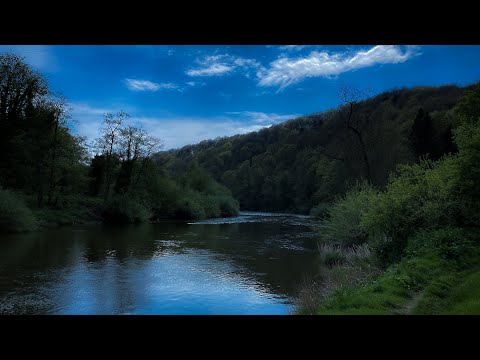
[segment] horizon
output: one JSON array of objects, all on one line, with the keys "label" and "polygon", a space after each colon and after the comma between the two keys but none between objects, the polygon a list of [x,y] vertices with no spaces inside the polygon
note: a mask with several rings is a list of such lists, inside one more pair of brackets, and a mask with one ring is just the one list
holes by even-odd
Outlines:
[{"label": "horizon", "polygon": [[123,110],[131,115],[130,123],[141,126],[165,142],[164,150],[170,150],[207,140],[254,132],[299,117],[321,112],[339,107],[338,88],[342,85],[348,85],[361,89],[370,89],[370,97],[395,89],[421,86],[468,85],[480,80],[480,68],[476,65],[480,56],[480,46],[441,45],[413,46],[383,45],[328,46],[316,45],[236,45],[230,46],[180,45],[0,45],[0,53],[12,52],[25,58],[26,62],[45,76],[53,92],[60,92],[68,99],[72,117],[76,122],[71,125],[75,134],[85,136],[89,143],[96,137],[103,118],[103,113]]}]

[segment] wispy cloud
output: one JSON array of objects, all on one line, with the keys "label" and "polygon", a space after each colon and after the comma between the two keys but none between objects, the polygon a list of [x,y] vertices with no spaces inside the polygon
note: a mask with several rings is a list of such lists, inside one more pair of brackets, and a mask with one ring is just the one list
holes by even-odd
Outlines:
[{"label": "wispy cloud", "polygon": [[300,51],[307,47],[309,47],[309,45],[283,45],[277,47],[278,49],[284,51],[288,51],[295,52]]},{"label": "wispy cloud", "polygon": [[352,53],[333,53],[313,51],[307,56],[294,58],[282,57],[272,62],[269,68],[265,69],[260,69],[257,73],[260,86],[279,86],[280,90],[290,85],[310,77],[330,77],[338,75],[342,73],[379,64],[389,64],[402,63],[418,53],[418,47],[412,46],[408,46],[404,51],[400,46],[390,45],[379,45],[367,50],[362,50]]},{"label": "wispy cloud", "polygon": [[200,87],[206,85],[206,83],[204,82],[193,81],[189,81],[185,83],[187,85],[191,87]]},{"label": "wispy cloud", "polygon": [[76,122],[72,125],[74,130],[78,135],[86,137],[89,142],[99,136],[99,131],[101,124],[103,120],[103,114],[108,113],[113,113],[116,111],[110,108],[96,107],[91,106],[85,103],[77,102],[71,102],[67,105],[71,108],[72,119]]},{"label": "wispy cloud", "polygon": [[155,92],[162,89],[167,90],[180,90],[179,86],[173,83],[158,83],[147,80],[143,80],[126,78],[125,82],[128,88],[132,91],[137,91],[135,92],[144,91]]},{"label": "wispy cloud", "polygon": [[296,114],[286,114],[268,113],[252,111],[241,111],[237,112],[226,112],[230,115],[234,115],[241,120],[258,124],[264,124],[271,125],[301,116],[303,114],[294,113]]},{"label": "wispy cloud", "polygon": [[[197,143],[204,140],[247,133],[258,130],[298,116],[301,114],[285,114],[267,113],[252,111],[245,111],[229,112],[222,116],[204,117],[171,116],[159,117],[149,117],[135,116],[135,109],[125,109],[132,115],[128,120],[130,124],[143,127],[150,134],[161,138],[165,144],[165,149],[177,148],[185,145]],[[89,143],[99,136],[99,131],[101,127],[104,113],[113,113],[119,111],[116,109],[91,106],[85,103],[72,102],[68,105],[72,108],[72,117],[78,121],[72,126],[74,133],[86,137]]]},{"label": "wispy cloud", "polygon": [[48,72],[54,72],[59,70],[59,66],[58,61],[51,46],[41,45],[0,45],[0,53],[6,53],[8,52],[13,53],[25,58],[26,63],[27,63],[37,70]]},{"label": "wispy cloud", "polygon": [[197,59],[196,62],[199,66],[187,70],[186,74],[193,77],[197,76],[201,76],[205,77],[210,76],[220,76],[230,74],[235,70],[240,68],[246,70],[253,68],[256,69],[260,67],[260,63],[253,59],[248,59],[225,54],[220,55],[213,55],[207,56],[201,59]]},{"label": "wispy cloud", "polygon": [[[282,115],[277,115],[277,119],[274,119],[270,122],[260,116],[254,118],[252,114],[263,114],[250,111],[251,115],[240,116],[243,112],[236,112],[228,114],[231,116],[222,116],[205,118],[195,117],[154,118],[146,118],[144,117],[132,118],[135,122],[142,125],[149,133],[162,139],[165,145],[165,150],[181,147],[190,144],[195,144],[204,140],[213,139],[221,137],[247,133],[260,130],[279,122]],[[293,118],[289,114],[281,121]]]},{"label": "wispy cloud", "polygon": [[103,115],[107,113],[116,113],[121,110],[123,110],[130,114],[135,114],[136,108],[132,106],[106,107],[100,107],[92,106],[84,102],[69,102],[68,107],[71,109],[70,114],[73,121],[71,126],[75,133],[78,135],[86,137],[88,142],[90,142],[99,136],[99,132],[103,119]]}]

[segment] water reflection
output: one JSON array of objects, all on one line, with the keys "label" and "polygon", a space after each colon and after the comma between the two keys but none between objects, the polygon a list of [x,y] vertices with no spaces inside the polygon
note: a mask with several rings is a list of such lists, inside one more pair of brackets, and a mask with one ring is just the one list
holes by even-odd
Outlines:
[{"label": "water reflection", "polygon": [[32,234],[4,236],[0,242],[0,313],[69,314],[284,314],[289,311],[293,291],[304,275],[316,273],[317,257],[315,249],[315,232],[304,222],[298,225],[298,218],[251,215],[240,217],[238,223],[213,222],[192,224],[177,222],[116,227],[96,226],[55,229]]}]

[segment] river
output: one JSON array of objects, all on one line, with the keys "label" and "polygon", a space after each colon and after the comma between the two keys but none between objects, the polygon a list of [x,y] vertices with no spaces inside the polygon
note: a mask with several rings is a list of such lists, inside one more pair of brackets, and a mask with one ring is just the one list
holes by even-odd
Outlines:
[{"label": "river", "polygon": [[117,226],[96,225],[65,227],[24,234],[0,235],[0,314],[273,314],[287,314],[292,312],[294,294],[304,277],[316,274],[318,269],[317,239],[312,220],[307,216],[243,212],[238,217],[191,222],[164,222],[148,224]]}]

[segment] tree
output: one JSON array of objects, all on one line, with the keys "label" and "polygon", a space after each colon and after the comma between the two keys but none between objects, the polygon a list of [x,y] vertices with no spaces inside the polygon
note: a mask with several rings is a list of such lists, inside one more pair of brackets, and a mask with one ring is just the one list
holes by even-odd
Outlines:
[{"label": "tree", "polygon": [[42,75],[30,68],[23,60],[23,58],[13,54],[0,55],[0,170],[1,176],[8,179],[5,180],[8,184],[11,177],[15,177],[15,173],[11,171],[13,166],[11,157],[12,151],[16,150],[11,142],[16,138],[29,129],[29,123],[26,114],[28,110],[35,106],[39,100],[48,94],[48,86]]},{"label": "tree", "polygon": [[344,116],[344,122],[347,128],[357,139],[360,145],[361,152],[366,172],[366,178],[369,183],[371,180],[371,175],[370,164],[366,144],[362,130],[362,123],[367,125],[371,114],[367,112],[361,113],[357,111],[358,102],[367,96],[366,94],[357,89],[350,87],[342,87],[340,90],[340,97],[344,105],[343,109],[341,109],[343,115],[346,111],[346,116]]},{"label": "tree", "polygon": [[409,140],[413,150],[417,158],[423,155],[435,153],[435,146],[434,142],[435,132],[432,124],[432,120],[428,113],[421,108],[418,111],[413,123],[409,136]]},{"label": "tree", "polygon": [[101,137],[96,140],[97,151],[105,156],[106,163],[105,168],[105,184],[104,201],[106,201],[110,195],[110,189],[112,181],[113,165],[114,157],[117,143],[118,143],[123,123],[128,119],[129,115],[123,111],[119,111],[117,114],[109,113],[104,114],[103,125],[100,131]]}]

